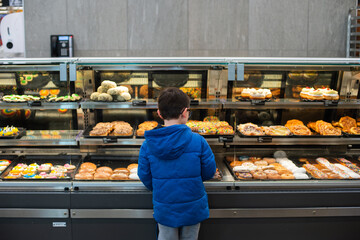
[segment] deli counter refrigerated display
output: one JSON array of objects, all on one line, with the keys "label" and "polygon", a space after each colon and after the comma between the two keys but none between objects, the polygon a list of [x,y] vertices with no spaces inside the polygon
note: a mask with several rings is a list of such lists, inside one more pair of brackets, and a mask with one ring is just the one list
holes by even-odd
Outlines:
[{"label": "deli counter refrigerated display", "polygon": [[[252,239],[275,236],[280,239],[313,239],[357,239],[357,227],[360,222],[360,101],[359,96],[360,62],[355,59],[277,58],[67,58],[62,60],[46,59],[10,59],[0,61],[1,95],[1,159],[0,192],[1,196],[0,227],[6,229],[2,235],[12,239],[35,236],[39,239],[97,239],[105,236],[126,239],[156,239],[156,224],[152,217],[152,195],[139,180],[137,174],[137,160],[140,147],[144,140],[144,132],[162,124],[156,113],[157,107],[156,99],[163,88],[178,87],[190,96],[192,116],[187,125],[206,139],[215,155],[218,170],[213,179],[204,183],[208,194],[210,218],[202,223],[199,239],[229,238],[240,236]],[[18,231],[19,226],[26,231]]]}]

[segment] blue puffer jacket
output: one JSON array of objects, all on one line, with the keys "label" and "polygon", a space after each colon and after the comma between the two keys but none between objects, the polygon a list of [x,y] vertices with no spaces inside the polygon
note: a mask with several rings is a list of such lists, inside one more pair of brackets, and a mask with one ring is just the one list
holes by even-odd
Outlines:
[{"label": "blue puffer jacket", "polygon": [[145,132],[145,140],[141,148],[138,163],[138,174],[141,180],[146,187],[153,192],[154,218],[159,223],[171,227],[187,226],[196,224],[208,218],[209,212],[207,195],[202,181],[211,179],[216,171],[216,166],[213,154],[208,144],[204,138],[198,134],[192,133],[190,128],[185,125],[174,125]]}]

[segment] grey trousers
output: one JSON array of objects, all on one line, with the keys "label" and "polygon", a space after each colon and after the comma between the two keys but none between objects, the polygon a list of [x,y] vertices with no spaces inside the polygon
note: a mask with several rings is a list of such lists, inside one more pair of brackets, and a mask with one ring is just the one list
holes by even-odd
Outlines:
[{"label": "grey trousers", "polygon": [[197,223],[199,224],[189,226],[185,226],[177,228],[170,227],[159,224],[158,223],[159,231],[158,240],[197,240],[200,227],[200,223]]}]

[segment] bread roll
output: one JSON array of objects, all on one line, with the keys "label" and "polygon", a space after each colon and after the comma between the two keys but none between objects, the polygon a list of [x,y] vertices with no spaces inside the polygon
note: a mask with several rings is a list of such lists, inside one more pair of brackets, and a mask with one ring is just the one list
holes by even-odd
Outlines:
[{"label": "bread roll", "polygon": [[138,168],[138,164],[130,164],[127,168],[130,172],[132,170],[130,169],[137,168]]},{"label": "bread roll", "polygon": [[128,175],[124,173],[114,173],[116,174],[112,174],[110,178],[110,180],[128,180]]},{"label": "bread roll", "polygon": [[112,174],[110,174],[103,172],[98,172],[94,174],[94,180],[109,180],[109,179],[111,175]]},{"label": "bread roll", "polygon": [[96,173],[107,173],[111,175],[113,172],[113,170],[109,167],[103,166],[105,167],[100,167],[96,169]]},{"label": "bread roll", "polygon": [[79,173],[75,175],[75,180],[93,180],[93,175],[89,173]]},{"label": "bread roll", "polygon": [[117,168],[116,169],[115,168],[113,172],[114,174],[117,173],[122,173],[129,174],[129,170],[126,168]]},{"label": "bread roll", "polygon": [[95,164],[90,162],[85,162],[81,164],[80,169],[91,169],[95,170],[97,168]]}]

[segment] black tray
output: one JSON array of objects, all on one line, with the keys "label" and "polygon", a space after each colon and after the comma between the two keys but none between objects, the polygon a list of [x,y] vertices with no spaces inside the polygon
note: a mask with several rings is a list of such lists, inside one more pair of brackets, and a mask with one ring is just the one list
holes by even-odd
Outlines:
[{"label": "black tray", "polygon": [[119,136],[114,136],[110,135],[104,136],[91,136],[89,135],[91,130],[93,129],[94,125],[92,125],[85,129],[85,131],[83,133],[83,137],[88,138],[96,138],[105,139],[103,138],[110,139],[127,138],[132,138],[134,134],[134,127],[133,129],[133,133],[131,135]]},{"label": "black tray", "polygon": [[[113,170],[117,168],[127,168],[127,166],[133,163],[138,163],[138,157],[132,157],[134,156],[129,157],[123,156],[114,156],[94,155],[92,156],[86,156],[83,160],[79,166],[80,167],[81,164],[85,162],[89,162],[94,163],[97,167],[97,168],[106,166],[112,168]],[[84,182],[95,181],[110,181],[114,182],[125,181],[140,181],[138,180],[131,180],[133,179],[125,180],[79,180],[75,179],[72,181],[80,181]],[[78,173],[79,169],[79,168],[76,170],[76,174]]]},{"label": "black tray", "polygon": [[[239,179],[234,172],[231,167],[229,162],[225,159],[227,158],[225,156],[223,161],[228,168],[235,180],[244,181],[299,181],[304,180],[306,179],[253,179],[255,178],[249,179]],[[306,175],[310,178],[306,180],[311,180],[309,179],[313,178],[312,175],[311,175],[306,172]],[[297,167],[298,165],[298,164],[291,160]],[[263,156],[262,158],[264,158]]]},{"label": "black tray", "polygon": [[[300,138],[339,138],[344,136],[344,134],[338,136],[326,135],[322,135],[315,133],[317,134],[309,135],[296,135],[292,133],[290,134],[292,135],[274,136],[270,135],[250,136],[242,134],[241,132],[237,130],[237,134],[238,133],[240,137],[249,138],[270,137],[268,138],[293,138],[291,137]],[[312,133],[314,133],[313,131]],[[359,136],[360,138],[360,135]]]},{"label": "black tray", "polygon": [[[79,155],[56,155],[52,156],[46,155],[31,155],[27,156],[23,156],[19,157],[13,161],[12,162],[0,176],[0,178],[4,181],[71,181],[74,177],[78,167],[79,167],[79,163],[82,157]],[[28,164],[36,163],[39,165],[46,163],[51,163],[54,165],[63,165],[67,163],[70,164],[75,165],[76,168],[72,171],[68,173],[68,177],[64,178],[56,179],[45,179],[27,178],[11,179],[5,178],[13,168],[14,167],[20,163],[24,163],[30,165]]]},{"label": "black tray", "polygon": [[18,127],[19,133],[17,135],[9,136],[0,136],[0,139],[16,139],[20,138],[25,135],[26,135],[26,130],[27,129],[23,128]]}]

